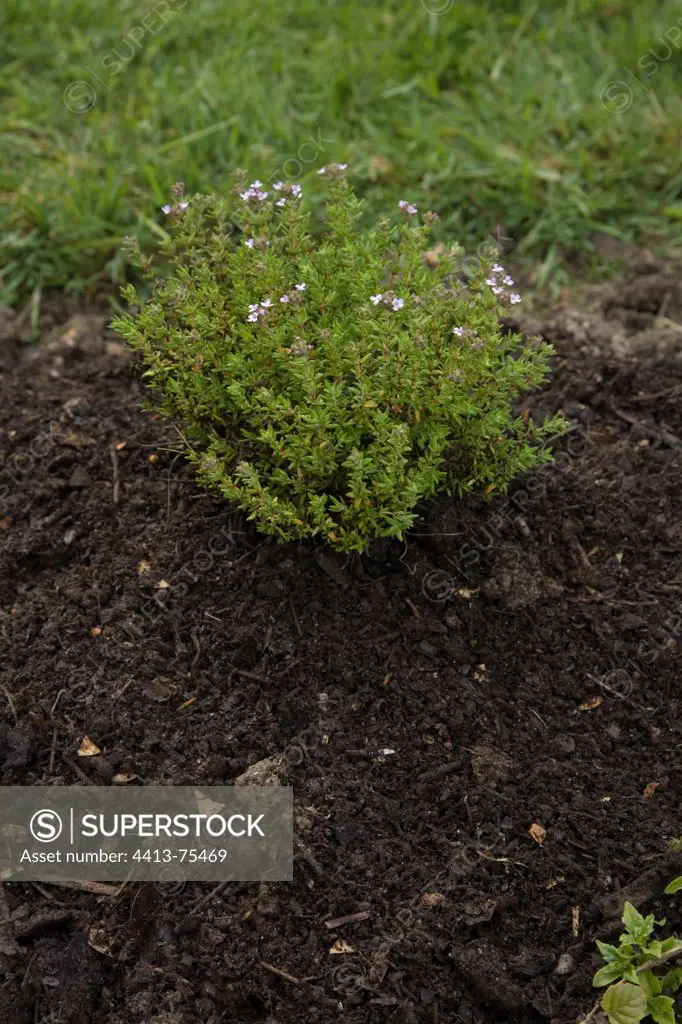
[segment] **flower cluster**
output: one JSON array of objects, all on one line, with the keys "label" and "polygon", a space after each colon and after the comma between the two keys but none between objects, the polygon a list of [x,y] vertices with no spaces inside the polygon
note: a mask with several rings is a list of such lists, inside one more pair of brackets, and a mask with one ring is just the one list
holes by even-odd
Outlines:
[{"label": "flower cluster", "polygon": [[265,298],[259,305],[258,303],[249,305],[249,314],[246,321],[253,322],[257,322],[260,318],[265,316],[269,307],[272,306],[272,300],[269,298]]},{"label": "flower cluster", "polygon": [[306,342],[297,335],[295,342],[288,349],[289,353],[294,356],[302,356],[313,350],[313,345]]},{"label": "flower cluster", "polygon": [[248,238],[244,241],[245,246],[251,249],[257,248],[261,248],[266,249],[270,247],[270,243],[267,239],[261,238],[256,239],[252,237]]},{"label": "flower cluster", "polygon": [[248,189],[239,193],[241,199],[245,201],[255,199],[261,202],[265,201],[269,193],[265,191],[262,191],[262,181],[257,180],[252,182]]},{"label": "flower cluster", "polygon": [[183,201],[173,204],[166,204],[162,206],[162,212],[167,215],[172,214],[170,213],[176,214],[181,212],[185,210],[189,205],[187,201]]},{"label": "flower cluster", "polygon": [[376,306],[381,305],[389,309],[389,311],[398,311],[404,307],[404,299],[396,297],[394,292],[386,292],[370,296],[370,301]]},{"label": "flower cluster", "polygon": [[295,292],[299,294],[291,293],[285,294],[280,297],[280,303],[287,303],[300,301],[301,293],[307,289],[305,283],[300,283],[295,285]]},{"label": "flower cluster", "polygon": [[510,293],[505,289],[513,286],[514,282],[511,276],[507,275],[503,267],[499,264],[494,264],[491,273],[492,276],[486,279],[485,283],[490,287],[494,295],[497,296],[500,302],[506,304],[515,304],[521,302],[521,297],[516,293]]},{"label": "flower cluster", "polygon": [[410,203],[405,200],[400,200],[397,205],[401,210],[409,215],[415,215],[418,213],[418,209],[416,205]]},{"label": "flower cluster", "polygon": [[322,167],[317,172],[317,174],[331,177],[335,177],[347,169],[347,163],[332,163]]},{"label": "flower cluster", "polygon": [[298,184],[294,184],[284,183],[280,181],[273,184],[273,188],[279,193],[286,193],[276,201],[275,205],[282,208],[287,202],[286,194],[293,198],[298,199],[302,197],[302,187]]}]

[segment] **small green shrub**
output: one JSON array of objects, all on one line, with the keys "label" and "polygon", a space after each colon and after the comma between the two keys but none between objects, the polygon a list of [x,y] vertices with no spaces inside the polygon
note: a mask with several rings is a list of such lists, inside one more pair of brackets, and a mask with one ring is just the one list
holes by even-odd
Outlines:
[{"label": "small green shrub", "polygon": [[[653,914],[644,918],[631,904],[625,902],[622,920],[626,930],[620,935],[618,947],[598,941],[597,945],[606,965],[594,975],[593,986],[598,987],[609,985],[600,1003],[610,1024],[636,1024],[650,1018],[658,1024],[676,1024],[675,1001],[672,995],[682,984],[682,967],[668,969],[667,962],[682,953],[682,940],[674,937],[661,940],[654,935],[655,925],[664,926],[665,920],[655,921]],[[679,891],[681,879],[677,879],[664,890],[668,893]]]},{"label": "small green shrub", "polygon": [[401,200],[398,226],[385,220],[365,234],[356,228],[361,206],[343,174],[343,164],[320,169],[328,180],[330,196],[320,234],[313,239],[300,185],[276,183],[268,189],[257,181],[247,188],[241,175],[230,199],[199,196],[183,201],[181,185],[167,208],[170,237],[161,243],[159,266],[129,243],[134,259],[151,282],[151,295],[144,303],[131,285],[122,293],[138,310],[115,321],[115,327],[141,356],[156,396],[151,406],[179,423],[201,480],[217,488],[256,521],[259,530],[286,540],[318,535],[338,550],[364,550],[372,537],[401,537],[416,519],[415,505],[437,493],[493,495],[518,474],[551,458],[541,441],[564,428],[558,417],[537,426],[511,414],[512,399],[545,379],[552,348],[539,339],[529,342],[501,331],[497,314],[520,298],[509,291],[513,282],[491,258],[465,290],[456,291],[453,270],[459,249],[446,253],[432,270],[423,259],[434,214],[425,214],[420,225],[416,207]]}]

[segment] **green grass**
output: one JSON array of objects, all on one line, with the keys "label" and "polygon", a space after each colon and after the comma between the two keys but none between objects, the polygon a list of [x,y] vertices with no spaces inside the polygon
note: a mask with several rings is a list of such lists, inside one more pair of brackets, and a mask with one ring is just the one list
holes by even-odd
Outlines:
[{"label": "green grass", "polygon": [[[420,0],[189,0],[169,0],[165,27],[150,4],[96,0],[5,0],[0,32],[0,299],[10,301],[52,285],[82,291],[125,276],[120,240],[133,232],[144,242],[164,228],[160,209],[174,180],[183,179],[190,191],[225,190],[235,166],[267,180],[311,138],[321,137],[324,150],[303,149],[309,163],[286,165],[311,191],[321,188],[315,171],[323,162],[346,160],[371,213],[391,211],[402,196],[441,213],[440,234],[455,237],[470,251],[500,224],[517,245],[516,256],[540,262],[538,283],[561,282],[577,254],[589,261],[591,231],[600,230],[627,241],[643,240],[675,251],[682,211],[682,49],[658,64],[649,80],[637,63],[652,46],[664,57],[660,36],[682,17],[680,4],[663,1],[543,3],[457,2],[442,15],[429,14]],[[633,86],[632,105],[623,113],[609,112],[599,99],[602,88],[615,79]],[[97,94],[89,112],[72,112],[64,102],[65,90],[78,80]],[[83,101],[82,85],[66,94],[71,108]],[[132,58],[114,75],[115,52]],[[423,0],[426,6],[446,8],[448,0]],[[622,65],[641,78],[646,89],[629,77]],[[124,37],[131,31],[141,39],[136,46]]]}]

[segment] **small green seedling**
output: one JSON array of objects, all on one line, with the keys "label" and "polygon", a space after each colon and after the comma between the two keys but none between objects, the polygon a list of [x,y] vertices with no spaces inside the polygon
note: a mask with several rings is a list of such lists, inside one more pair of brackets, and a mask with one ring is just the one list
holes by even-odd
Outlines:
[{"label": "small green seedling", "polygon": [[[618,947],[597,940],[597,945],[606,964],[594,976],[593,983],[595,987],[610,985],[600,1002],[610,1024],[636,1024],[649,1018],[659,1024],[675,1024],[676,1019],[672,994],[682,985],[682,967],[668,969],[666,964],[682,951],[682,940],[674,937],[660,940],[654,937],[655,927],[665,925],[665,919],[656,921],[653,915],[643,917],[632,904],[625,902],[622,920],[626,931],[620,935]],[[669,894],[682,889],[682,878],[677,878],[664,890]]]}]

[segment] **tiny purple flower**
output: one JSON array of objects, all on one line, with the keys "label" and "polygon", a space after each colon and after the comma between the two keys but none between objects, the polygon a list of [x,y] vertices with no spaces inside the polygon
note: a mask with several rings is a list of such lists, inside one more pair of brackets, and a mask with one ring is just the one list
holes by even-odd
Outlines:
[{"label": "tiny purple flower", "polygon": [[283,186],[283,182],[280,181],[273,184],[273,188],[277,191],[281,190]]},{"label": "tiny purple flower", "polygon": [[258,313],[255,312],[250,314],[247,318],[247,321],[252,322],[256,322],[258,319]]},{"label": "tiny purple flower", "polygon": [[167,204],[163,206],[162,207],[162,212],[167,215],[170,214],[172,208],[171,205]]},{"label": "tiny purple flower", "polygon": [[340,170],[344,170],[347,169],[347,163],[340,163],[339,165],[338,163],[338,167]]},{"label": "tiny purple flower", "polygon": [[255,303],[257,304],[249,304],[249,311],[253,313],[253,312],[258,310],[259,308],[259,304]]},{"label": "tiny purple flower", "polygon": [[326,166],[322,166],[317,172],[318,175],[325,175],[327,171],[327,170]]},{"label": "tiny purple flower", "polygon": [[259,180],[254,180],[256,181],[252,182],[250,188],[255,189],[260,189],[262,186],[262,182]]},{"label": "tiny purple flower", "polygon": [[280,296],[280,303],[288,303],[290,302],[290,298],[288,294],[287,294]]},{"label": "tiny purple flower", "polygon": [[378,305],[380,301],[381,301],[383,297],[382,293],[378,293],[378,294],[370,296],[370,300],[374,305]]},{"label": "tiny purple flower", "polygon": [[486,285],[493,287],[497,285],[497,280],[494,278],[489,278],[485,280]]},{"label": "tiny purple flower", "polygon": [[286,203],[286,198],[282,198],[277,201],[275,205],[279,207],[283,207]]},{"label": "tiny purple flower", "polygon": [[512,286],[514,284],[514,280],[510,277],[512,276],[506,275],[503,280],[503,283],[508,286]]},{"label": "tiny purple flower", "polygon": [[244,243],[248,248],[252,249],[254,246],[255,242],[254,238],[248,238],[250,239],[246,239]]},{"label": "tiny purple flower", "polygon": [[251,198],[253,194],[250,189],[246,191],[242,192],[239,193],[241,199],[245,201],[247,201]]},{"label": "tiny purple flower", "polygon": [[404,307],[404,300],[401,298],[394,298],[392,301],[392,307],[394,311],[396,311]]},{"label": "tiny purple flower", "polygon": [[300,283],[295,285],[296,290],[300,292],[306,291],[306,287],[305,283]]},{"label": "tiny purple flower", "polygon": [[188,201],[181,201],[178,205],[179,209],[182,210],[186,209],[189,206]]},{"label": "tiny purple flower", "polygon": [[513,305],[514,304],[521,302],[521,296],[515,293],[510,296],[510,301]]},{"label": "tiny purple flower", "polygon": [[266,308],[270,307],[272,305],[272,301],[270,298],[266,298],[266,299],[262,301],[261,305]]},{"label": "tiny purple flower", "polygon": [[292,193],[294,197],[299,198],[302,193],[302,187],[298,184],[293,184],[291,188]]},{"label": "tiny purple flower", "polygon": [[501,265],[497,264],[495,264],[492,269],[494,273],[504,273],[504,269]]},{"label": "tiny purple flower", "polygon": [[493,294],[498,295],[499,295],[503,294],[504,290],[502,287],[497,286],[493,286],[491,290],[492,290]]},{"label": "tiny purple flower", "polygon": [[454,327],[452,333],[456,335],[461,337],[464,333],[464,329],[461,327]]}]

